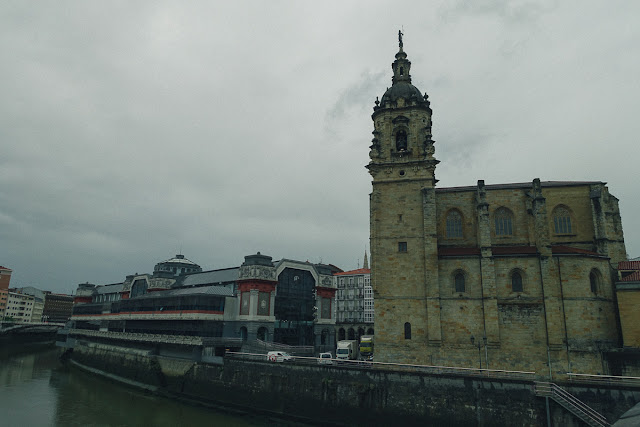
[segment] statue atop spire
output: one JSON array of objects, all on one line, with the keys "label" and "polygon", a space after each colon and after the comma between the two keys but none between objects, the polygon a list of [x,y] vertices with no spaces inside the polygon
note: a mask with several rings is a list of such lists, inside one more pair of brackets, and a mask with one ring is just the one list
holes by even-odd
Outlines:
[{"label": "statue atop spire", "polygon": [[399,47],[400,51],[404,50],[403,49],[403,42],[402,38],[403,34],[401,30],[398,31]]}]

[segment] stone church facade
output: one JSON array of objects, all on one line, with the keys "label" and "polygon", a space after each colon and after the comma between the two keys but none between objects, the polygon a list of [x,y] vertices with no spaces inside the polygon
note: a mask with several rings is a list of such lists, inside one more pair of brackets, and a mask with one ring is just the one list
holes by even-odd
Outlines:
[{"label": "stone church facade", "polygon": [[428,97],[411,84],[410,63],[404,50],[400,33],[400,48],[392,65],[392,85],[375,104],[373,115],[374,128],[368,169],[372,177],[370,200],[371,273],[375,302],[376,361],[528,371],[554,377],[570,372],[594,374],[622,374],[608,364],[608,355],[620,347],[620,330],[614,284],[617,278],[614,266],[627,259],[618,202],[603,182],[544,182],[534,178],[531,182],[489,185],[481,181],[471,187],[436,188],[435,171],[437,164],[432,133],[432,111]]}]

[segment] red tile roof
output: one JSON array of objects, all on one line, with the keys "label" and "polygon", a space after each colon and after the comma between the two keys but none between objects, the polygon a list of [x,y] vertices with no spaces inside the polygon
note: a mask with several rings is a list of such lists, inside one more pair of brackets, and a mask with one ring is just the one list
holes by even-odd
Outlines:
[{"label": "red tile roof", "polygon": [[2,270],[13,271],[9,268],[5,268],[7,267],[0,266],[0,270]]},{"label": "red tile roof", "polygon": [[620,279],[620,282],[625,282],[640,281],[640,270],[636,270],[638,271],[635,271],[631,274],[627,276]]},{"label": "red tile roof", "polygon": [[623,261],[618,263],[618,270],[640,270],[640,261]]},{"label": "red tile roof", "polygon": [[366,274],[370,274],[371,270],[370,269],[360,268],[362,269],[358,269],[349,271],[335,273],[334,275],[349,275]]}]

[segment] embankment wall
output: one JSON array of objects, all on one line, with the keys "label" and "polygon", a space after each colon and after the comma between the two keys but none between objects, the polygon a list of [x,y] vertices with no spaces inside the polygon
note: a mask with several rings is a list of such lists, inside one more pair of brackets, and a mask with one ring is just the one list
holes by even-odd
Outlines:
[{"label": "embankment wall", "polygon": [[[148,349],[79,341],[71,354],[72,360],[82,365],[150,386],[160,394],[216,404],[222,406],[326,425],[388,425],[400,423],[407,425],[486,426],[503,425],[536,426],[546,425],[545,399],[534,395],[532,382],[526,381],[401,372],[362,368],[358,369],[335,366],[286,364],[225,358],[221,365],[196,362],[189,358],[165,357]],[[599,387],[564,387],[613,422],[640,399],[640,390]],[[551,400],[550,411],[553,425],[580,426],[581,422]]]}]

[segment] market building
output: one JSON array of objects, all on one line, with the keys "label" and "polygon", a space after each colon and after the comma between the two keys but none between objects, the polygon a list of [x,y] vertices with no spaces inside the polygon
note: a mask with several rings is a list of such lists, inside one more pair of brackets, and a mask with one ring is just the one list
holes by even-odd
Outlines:
[{"label": "market building", "polygon": [[194,336],[240,338],[244,341],[258,340],[296,346],[309,346],[321,349],[335,348],[334,317],[335,291],[332,275],[341,270],[334,266],[284,259],[277,261],[259,253],[245,257],[245,261],[238,267],[204,271],[196,264],[181,256],[157,264],[153,274],[128,275],[124,282],[100,286],[87,283],[78,285],[72,319],[74,329]]}]

